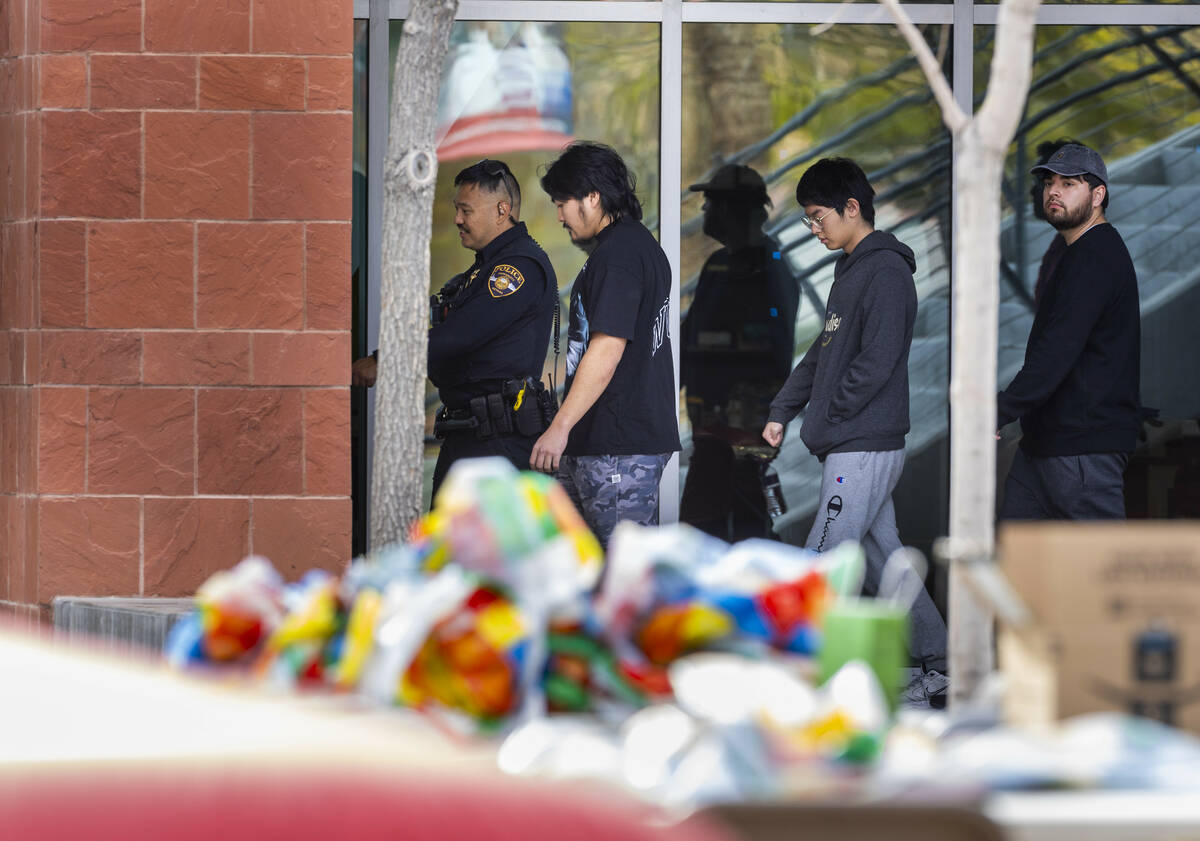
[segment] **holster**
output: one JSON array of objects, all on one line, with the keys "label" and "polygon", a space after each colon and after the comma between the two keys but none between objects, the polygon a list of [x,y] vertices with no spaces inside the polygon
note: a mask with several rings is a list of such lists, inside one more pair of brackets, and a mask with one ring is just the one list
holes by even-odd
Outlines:
[{"label": "holster", "polygon": [[516,429],[522,435],[528,437],[539,435],[548,428],[557,410],[555,398],[541,380],[527,377],[521,380],[511,380],[504,383],[504,393],[507,399],[511,393],[511,402]]}]

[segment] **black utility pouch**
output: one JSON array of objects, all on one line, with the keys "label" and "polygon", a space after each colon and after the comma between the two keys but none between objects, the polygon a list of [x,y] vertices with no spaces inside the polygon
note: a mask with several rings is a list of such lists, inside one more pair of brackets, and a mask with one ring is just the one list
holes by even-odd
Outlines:
[{"label": "black utility pouch", "polygon": [[550,419],[545,416],[542,403],[546,390],[541,381],[530,378],[518,381],[511,381],[505,384],[506,397],[512,392],[511,400],[515,425],[519,434],[527,437],[539,435],[548,428]]}]

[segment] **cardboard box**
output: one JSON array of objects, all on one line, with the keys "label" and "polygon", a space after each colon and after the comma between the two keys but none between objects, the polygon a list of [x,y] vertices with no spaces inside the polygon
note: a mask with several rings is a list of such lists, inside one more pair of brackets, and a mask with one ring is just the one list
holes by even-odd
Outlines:
[{"label": "cardboard box", "polygon": [[1200,732],[1200,521],[1168,521],[1140,523],[1026,523],[1002,525],[998,543],[1001,568],[1034,617],[1034,626],[1021,629],[1001,627],[998,639],[1000,667],[1006,679],[1006,717],[1017,724],[1045,724],[1063,717],[1103,710],[1117,710],[1142,715]]}]

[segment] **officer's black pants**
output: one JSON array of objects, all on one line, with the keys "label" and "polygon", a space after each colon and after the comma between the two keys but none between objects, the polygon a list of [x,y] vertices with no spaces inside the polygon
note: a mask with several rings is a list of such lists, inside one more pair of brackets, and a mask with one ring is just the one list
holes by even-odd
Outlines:
[{"label": "officer's black pants", "polygon": [[472,430],[449,432],[443,440],[435,467],[432,482],[431,507],[440,486],[451,466],[456,461],[462,459],[489,456],[504,456],[520,470],[531,470],[529,461],[533,445],[538,438],[515,435],[504,435],[484,440],[479,439]]}]

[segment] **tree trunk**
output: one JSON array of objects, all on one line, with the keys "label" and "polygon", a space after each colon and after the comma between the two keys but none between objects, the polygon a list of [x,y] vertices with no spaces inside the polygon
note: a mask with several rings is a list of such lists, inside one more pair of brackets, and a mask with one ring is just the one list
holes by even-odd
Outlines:
[{"label": "tree trunk", "polygon": [[458,0],[415,0],[404,24],[394,67],[388,149],[385,157],[380,330],[375,422],[370,541],[373,550],[404,539],[411,524],[421,514],[424,440],[424,404],[427,352],[430,239],[437,166],[435,132],[441,77]]},{"label": "tree trunk", "polygon": [[1015,135],[1031,81],[1035,17],[1040,0],[1003,0],[999,8],[994,52],[985,100],[976,115],[966,115],[958,106],[934,55],[895,0],[883,0],[920,63],[954,138],[956,204],[954,220],[954,264],[952,309],[950,534],[949,549],[950,570],[948,639],[952,705],[968,701],[993,667],[992,616],[968,590],[961,565],[989,558],[994,546],[995,409],[998,326],[1001,183],[1006,152]]}]

